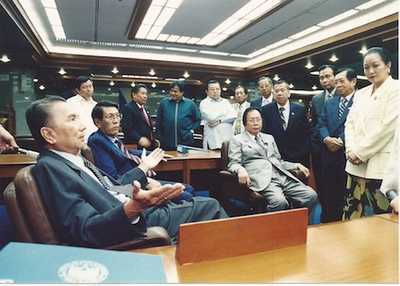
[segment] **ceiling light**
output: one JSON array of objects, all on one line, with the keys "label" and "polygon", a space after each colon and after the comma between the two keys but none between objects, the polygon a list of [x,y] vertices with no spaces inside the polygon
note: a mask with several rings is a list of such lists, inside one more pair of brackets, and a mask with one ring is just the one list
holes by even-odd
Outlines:
[{"label": "ceiling light", "polygon": [[312,33],[320,29],[321,27],[316,26],[312,26],[302,31],[291,36],[288,37],[291,39],[297,39],[302,38],[302,37]]},{"label": "ceiling light", "polygon": [[320,76],[319,75],[319,71],[313,71],[309,73],[312,75]]},{"label": "ceiling light", "polygon": [[160,34],[157,38],[158,41],[166,41],[170,35],[168,34]]},{"label": "ceiling light", "polygon": [[231,81],[228,77],[225,81],[225,82],[228,86],[231,82]]},{"label": "ceiling light", "polygon": [[149,72],[149,75],[154,76],[156,74],[154,70],[155,69],[151,69]]},{"label": "ceiling light", "polygon": [[36,77],[35,79],[34,77],[33,82],[35,82],[35,83],[39,81]]},{"label": "ceiling light", "polygon": [[135,83],[133,81],[130,86],[133,88],[134,86],[135,88]]},{"label": "ceiling light", "polygon": [[227,88],[225,87],[222,88],[223,91],[227,91]]},{"label": "ceiling light", "polygon": [[308,61],[308,62],[305,67],[308,69],[311,69],[315,66],[310,62],[312,61]]},{"label": "ceiling light", "polygon": [[316,84],[315,86],[314,84],[312,87],[313,90],[316,90],[317,88]]},{"label": "ceiling light", "polygon": [[45,8],[46,13],[49,21],[52,26],[62,26],[62,23],[57,9],[55,8]]},{"label": "ceiling light", "polygon": [[370,1],[366,3],[360,5],[356,7],[355,8],[355,9],[360,10],[365,10],[377,5],[385,1],[386,0],[374,0]]},{"label": "ceiling light", "polygon": [[299,99],[298,102],[302,103],[304,101],[301,99]]},{"label": "ceiling light", "polygon": [[330,58],[329,61],[333,62],[333,63],[339,60],[339,57],[338,59],[334,53]]},{"label": "ceiling light", "polygon": [[359,50],[359,53],[363,55],[365,55],[366,54],[368,50],[366,46],[364,46],[360,49],[362,50]]},{"label": "ceiling light", "polygon": [[110,86],[114,86],[115,84],[115,82],[114,81],[110,81],[109,84]]},{"label": "ceiling light", "polygon": [[170,35],[170,36],[167,40],[167,42],[175,42],[181,37],[178,35]]},{"label": "ceiling light", "polygon": [[185,52],[189,52],[194,53],[192,52],[196,52],[199,50],[193,49],[180,48],[172,47],[168,47],[164,48],[167,50],[178,51]]},{"label": "ceiling light", "polygon": [[161,26],[162,29],[167,23],[170,19],[174,13],[175,11],[175,9],[171,8],[165,8],[158,18],[154,24],[156,26]]},{"label": "ceiling light", "polygon": [[289,85],[290,90],[291,89],[295,87],[294,86],[291,82]]},{"label": "ceiling light", "polygon": [[163,89],[162,92],[163,93],[167,92]]},{"label": "ceiling light", "polygon": [[273,80],[278,81],[280,80],[280,76],[279,78],[278,74],[275,74],[273,78]]},{"label": "ceiling light", "polygon": [[6,54],[3,54],[1,58],[0,57],[0,61],[2,61],[4,63],[10,62],[11,61]]},{"label": "ceiling light", "polygon": [[152,88],[155,88],[156,87],[156,83],[154,81],[151,85]]},{"label": "ceiling light", "polygon": [[189,78],[190,76],[191,75],[187,72],[189,71],[185,71],[183,75],[184,78]]},{"label": "ceiling light", "polygon": [[153,26],[149,33],[147,35],[146,39],[151,40],[156,40],[159,35],[163,27],[161,26]]},{"label": "ceiling light", "polygon": [[191,37],[186,36],[182,36],[182,38],[181,36],[177,42],[178,43],[186,43]]},{"label": "ceiling light", "polygon": [[191,38],[185,43],[190,44],[195,44],[201,40],[202,39],[197,37],[193,37]]},{"label": "ceiling light", "polygon": [[56,0],[41,0],[43,7],[48,8],[57,8],[55,1]]},{"label": "ceiling light", "polygon": [[318,26],[320,26],[324,27],[329,26],[335,23],[350,17],[354,15],[359,12],[359,11],[352,9],[350,10],[345,12],[329,19],[318,24]]},{"label": "ceiling light", "polygon": [[200,53],[204,54],[219,55],[224,56],[228,56],[229,54],[230,53],[223,52],[209,51],[205,50],[201,50]]},{"label": "ceiling light", "polygon": [[142,24],[139,28],[135,36],[135,37],[139,39],[143,39],[147,37],[146,36],[148,32],[151,28],[153,26],[149,25]]},{"label": "ceiling light", "polygon": [[167,5],[166,3],[166,7],[169,7],[177,9],[183,1],[184,0],[168,0]]},{"label": "ceiling light", "polygon": [[248,58],[251,56],[242,54],[231,53],[229,56],[234,57]]},{"label": "ceiling light", "polygon": [[119,73],[119,71],[117,67],[115,65],[111,71],[114,75],[115,74]]},{"label": "ceiling light", "polygon": [[67,73],[64,69],[64,68],[61,67],[59,71],[57,72],[61,75],[65,75]]},{"label": "ceiling light", "polygon": [[45,88],[45,86],[44,85],[40,85],[39,88],[40,90],[44,90]]}]

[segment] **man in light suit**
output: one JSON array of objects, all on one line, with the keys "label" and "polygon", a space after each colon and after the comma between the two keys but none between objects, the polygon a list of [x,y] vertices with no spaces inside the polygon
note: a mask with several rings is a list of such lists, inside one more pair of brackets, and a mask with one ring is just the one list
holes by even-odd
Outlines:
[{"label": "man in light suit", "polygon": [[322,175],[321,154],[323,146],[323,143],[320,138],[319,128],[318,123],[324,107],[326,101],[330,98],[336,96],[335,81],[334,77],[336,69],[333,65],[322,65],[319,69],[319,78],[320,84],[324,91],[320,94],[312,97],[311,114],[311,149],[312,165],[318,193],[322,186]]},{"label": "man in light suit", "polygon": [[261,111],[263,122],[262,132],[273,136],[283,160],[302,164],[306,166],[309,166],[310,142],[310,134],[309,124],[306,115],[305,108],[301,105],[296,103],[292,103],[289,101],[290,93],[289,87],[287,82],[280,80],[275,83],[273,88],[275,101],[262,107]]},{"label": "man in light suit", "polygon": [[349,111],[353,103],[353,98],[355,91],[357,80],[355,71],[349,68],[345,68],[338,71],[335,76],[336,93],[340,95],[327,100],[326,102],[318,124],[319,125],[320,139],[324,144],[321,155],[322,173],[322,183],[319,192],[319,196],[322,208],[321,221],[326,222],[338,221],[342,218],[346,181],[346,176],[345,167],[346,163],[345,148],[344,125]]},{"label": "man in light suit", "polygon": [[[40,156],[37,163],[32,170],[32,174],[36,182],[44,204],[48,212],[51,222],[62,242],[80,246],[103,247],[129,240],[142,236],[148,226],[163,226],[174,240],[182,223],[226,217],[224,210],[220,207],[217,201],[207,198],[195,198],[190,202],[175,204],[169,201],[182,193],[182,184],[168,185],[143,192],[138,182],[122,182],[127,185],[121,185],[112,178],[106,176],[92,164],[80,156],[80,152],[84,145],[84,136],[85,126],[81,123],[78,113],[62,98],[53,96],[33,102],[26,112],[26,119],[33,137],[41,150]],[[138,168],[134,168],[136,178],[145,177],[145,173]],[[155,162],[163,156],[163,152],[158,152],[149,160]]]},{"label": "man in light suit", "polygon": [[273,87],[273,83],[271,79],[268,77],[261,77],[258,81],[258,88],[260,95],[260,97],[251,102],[250,105],[252,107],[256,107],[260,109],[265,105],[271,103],[273,100],[272,91]]},{"label": "man in light suit", "polygon": [[252,190],[261,194],[266,197],[267,201],[266,211],[275,211],[287,209],[291,206],[296,207],[307,207],[310,211],[318,199],[314,190],[304,184],[288,171],[298,170],[306,176],[310,175],[308,169],[301,164],[288,162],[281,159],[277,146],[272,136],[260,132],[262,124],[262,118],[258,108],[250,107],[243,113],[243,123],[245,127],[245,131],[235,136],[231,141],[229,147],[229,159],[228,170],[238,175],[239,182],[248,186]]}]

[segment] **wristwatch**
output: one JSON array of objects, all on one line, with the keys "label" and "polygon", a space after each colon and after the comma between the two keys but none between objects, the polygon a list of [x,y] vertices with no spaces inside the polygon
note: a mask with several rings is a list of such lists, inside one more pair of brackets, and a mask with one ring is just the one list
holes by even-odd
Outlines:
[{"label": "wristwatch", "polygon": [[398,192],[397,194],[394,190],[390,190],[388,191],[387,191],[385,195],[386,195],[386,196],[389,201],[390,202],[398,196]]}]

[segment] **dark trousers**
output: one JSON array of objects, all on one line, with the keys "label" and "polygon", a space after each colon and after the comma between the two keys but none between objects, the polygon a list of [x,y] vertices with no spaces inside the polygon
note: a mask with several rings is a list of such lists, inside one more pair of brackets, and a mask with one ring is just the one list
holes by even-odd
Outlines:
[{"label": "dark trousers", "polygon": [[319,145],[317,146],[312,146],[312,155],[311,153],[312,159],[312,167],[316,185],[316,190],[319,195],[319,193],[322,187],[322,161],[321,157],[322,149],[323,145]]},{"label": "dark trousers", "polygon": [[345,170],[346,160],[343,148],[335,152],[331,152],[325,147],[324,147],[321,154],[322,170],[322,179],[321,188],[319,192],[319,197],[322,209],[321,218],[321,222],[325,223],[330,222],[342,220],[346,182],[347,176]]}]

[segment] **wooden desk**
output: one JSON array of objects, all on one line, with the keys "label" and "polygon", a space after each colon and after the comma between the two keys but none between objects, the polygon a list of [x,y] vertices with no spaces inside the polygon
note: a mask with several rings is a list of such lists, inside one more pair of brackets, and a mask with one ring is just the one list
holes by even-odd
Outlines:
[{"label": "wooden desk", "polygon": [[0,178],[13,178],[19,170],[25,167],[36,163],[36,159],[34,159],[31,157],[21,154],[3,154],[1,155],[0,156]]},{"label": "wooden desk", "polygon": [[[167,162],[161,162],[154,170],[159,172],[166,171],[181,171],[183,175],[183,183],[190,184],[191,180],[191,170],[206,170],[219,169],[221,159],[220,152],[212,151],[208,152],[184,155],[175,151],[167,151],[166,153],[174,157],[172,158],[167,158]],[[14,178],[18,170],[26,166],[31,165],[36,163],[36,160],[28,156],[21,154],[5,154],[0,156],[0,178]]]},{"label": "wooden desk", "polygon": [[191,171],[196,170],[207,170],[220,169],[221,156],[220,152],[213,151],[197,153],[193,154],[182,154],[175,151],[167,151],[166,154],[173,156],[173,158],[167,158],[167,162],[161,162],[155,169],[156,172],[163,171],[181,171],[183,176],[183,183],[190,184],[191,180]]},{"label": "wooden desk", "polygon": [[163,255],[168,282],[193,283],[232,283],[236,282],[243,283],[327,283],[331,282],[338,283],[394,283],[399,282],[398,261],[398,224],[393,221],[376,216],[345,222],[327,224],[308,228],[308,241],[305,245],[214,261],[197,263],[180,266],[175,263],[175,247],[171,246],[138,250],[134,252]]}]

